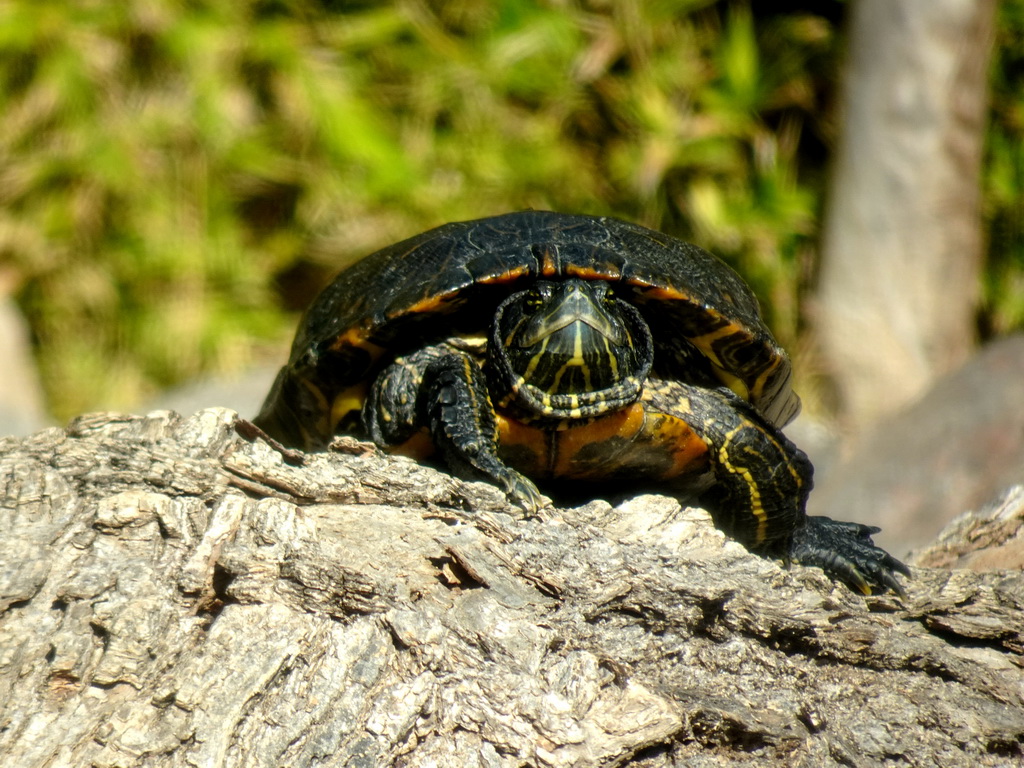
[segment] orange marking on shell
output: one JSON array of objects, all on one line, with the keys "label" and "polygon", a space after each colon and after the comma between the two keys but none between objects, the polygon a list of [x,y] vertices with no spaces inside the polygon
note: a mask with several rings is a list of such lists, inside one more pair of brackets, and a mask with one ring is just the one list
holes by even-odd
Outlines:
[{"label": "orange marking on shell", "polygon": [[335,352],[354,347],[364,349],[370,354],[372,359],[376,360],[384,352],[383,348],[371,342],[366,338],[367,332],[365,328],[356,327],[349,329],[335,337],[328,348],[331,351]]},{"label": "orange marking on shell", "polygon": [[592,267],[585,267],[574,265],[566,266],[565,273],[570,276],[586,280],[617,280],[621,278],[621,273],[613,269],[600,270]]},{"label": "orange marking on shell", "polygon": [[533,445],[539,438],[542,442],[544,431],[536,427],[524,424],[499,413],[496,417],[499,443],[503,445]]},{"label": "orange marking on shell", "polygon": [[534,426],[527,425],[498,413],[496,417],[497,431],[497,440],[502,449],[512,449],[516,458],[511,464],[522,473],[535,478],[544,476],[548,474],[547,436],[545,431]]},{"label": "orange marking on shell", "polygon": [[641,296],[645,300],[689,301],[693,301],[693,297],[674,288],[661,286],[651,285],[638,280],[633,280],[629,282],[645,286]]},{"label": "orange marking on shell", "polygon": [[402,316],[408,314],[430,314],[442,310],[451,308],[444,306],[452,303],[450,302],[457,296],[458,291],[447,292],[447,293],[431,295],[426,296],[407,308],[396,311],[390,314],[391,317]]},{"label": "orange marking on shell", "polygon": [[[400,309],[390,314],[390,318],[410,314],[421,314],[442,313],[452,311],[461,304],[459,297],[462,289],[425,296],[407,308]],[[529,270],[527,266],[523,265],[508,269],[501,273],[493,276],[485,277],[476,281],[483,284],[511,282],[527,274]]]},{"label": "orange marking on shell", "polygon": [[543,276],[549,277],[557,274],[557,270],[556,265],[549,250],[545,249],[541,258],[540,271]]},{"label": "orange marking on shell", "polygon": [[394,446],[390,446],[386,448],[387,452],[396,455],[405,456],[417,460],[422,460],[430,458],[436,452],[436,448],[432,438],[426,430],[420,430],[404,442]]},{"label": "orange marking on shell", "polygon": [[529,268],[525,265],[510,269],[497,276],[480,281],[486,283],[498,283],[511,282],[529,273]]},{"label": "orange marking on shell", "polygon": [[649,413],[649,434],[659,444],[671,447],[669,452],[673,459],[672,465],[659,479],[667,480],[690,472],[707,461],[708,446],[693,430],[687,423],[671,415],[659,413],[655,414]]},{"label": "orange marking on shell", "polygon": [[335,395],[330,406],[330,433],[333,434],[336,430],[338,424],[349,414],[354,411],[360,411],[366,399],[369,387],[368,382],[360,381]]},{"label": "orange marking on shell", "polygon": [[620,438],[631,443],[643,427],[645,422],[645,410],[641,404],[636,403],[587,424],[566,429],[557,433],[556,446],[556,455],[553,470],[554,476],[565,477],[580,477],[580,470],[577,466],[576,458],[582,449],[590,445],[602,443],[615,438]]},{"label": "orange marking on shell", "polygon": [[[670,415],[648,409],[640,402],[588,423],[568,427],[553,433],[535,426],[526,425],[498,414],[499,442],[518,470],[531,477],[556,477],[578,480],[604,480],[620,471],[655,480],[667,480],[703,469],[707,462],[708,447],[683,420]],[[653,453],[669,457],[668,467],[655,474],[642,458]],[[588,446],[603,446],[609,450],[607,456],[589,457],[581,455]]]}]

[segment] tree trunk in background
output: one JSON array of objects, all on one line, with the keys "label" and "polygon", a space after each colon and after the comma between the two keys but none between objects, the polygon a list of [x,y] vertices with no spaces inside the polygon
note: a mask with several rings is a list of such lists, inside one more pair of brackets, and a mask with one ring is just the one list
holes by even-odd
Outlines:
[{"label": "tree trunk in background", "polygon": [[0,274],[0,358],[3,362],[3,373],[0,377],[0,436],[26,434],[43,428],[48,422],[41,394],[42,390],[31,349],[29,327],[3,283],[4,274]]},{"label": "tree trunk in background", "polygon": [[995,0],[861,0],[853,5],[842,132],[825,226],[816,322],[823,353],[838,388],[841,418],[854,433],[918,396],[937,375],[962,362],[972,349],[982,247],[979,182]]}]

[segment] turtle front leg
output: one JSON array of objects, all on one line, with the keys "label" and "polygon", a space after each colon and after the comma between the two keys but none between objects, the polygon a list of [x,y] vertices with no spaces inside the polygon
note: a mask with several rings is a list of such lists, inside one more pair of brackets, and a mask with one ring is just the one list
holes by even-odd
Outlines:
[{"label": "turtle front leg", "polygon": [[461,476],[487,479],[500,486],[512,502],[533,513],[546,503],[534,483],[502,462],[498,456],[496,417],[483,372],[475,361],[466,353],[452,352],[433,361],[425,370],[421,400],[422,412],[435,443],[451,469]]},{"label": "turtle front leg", "polygon": [[496,418],[483,371],[471,355],[444,345],[429,347],[397,360],[380,374],[374,384],[363,413],[364,424],[371,438],[380,446],[394,445],[408,439],[418,428],[425,427],[450,470],[462,478],[487,480],[499,486],[512,502],[532,513],[547,504],[534,483],[502,462],[498,455]]},{"label": "turtle front leg", "polygon": [[672,393],[672,403],[662,408],[685,420],[709,446],[710,467],[716,482],[702,497],[712,510],[719,525],[746,546],[764,553],[779,555],[804,565],[820,567],[827,573],[867,595],[888,590],[903,594],[896,573],[910,574],[905,565],[872,542],[871,536],[877,529],[855,523],[835,521],[825,517],[808,517],[805,512],[806,499],[811,489],[813,468],[806,456],[750,405],[726,390],[707,390],[675,382],[663,384],[664,394]]}]

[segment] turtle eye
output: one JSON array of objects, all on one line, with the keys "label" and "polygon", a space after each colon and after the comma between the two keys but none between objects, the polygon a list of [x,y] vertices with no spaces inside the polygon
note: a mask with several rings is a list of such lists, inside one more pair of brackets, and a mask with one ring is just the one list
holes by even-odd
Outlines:
[{"label": "turtle eye", "polygon": [[524,303],[524,310],[530,313],[534,313],[541,310],[547,301],[549,301],[553,293],[552,285],[544,283],[536,285],[526,293]]},{"label": "turtle eye", "polygon": [[611,285],[606,282],[594,282],[590,283],[593,293],[602,306],[609,308],[614,307],[619,299],[617,293]]},{"label": "turtle eye", "polygon": [[527,312],[532,313],[539,311],[543,305],[543,300],[538,291],[530,291],[525,298],[524,307]]}]

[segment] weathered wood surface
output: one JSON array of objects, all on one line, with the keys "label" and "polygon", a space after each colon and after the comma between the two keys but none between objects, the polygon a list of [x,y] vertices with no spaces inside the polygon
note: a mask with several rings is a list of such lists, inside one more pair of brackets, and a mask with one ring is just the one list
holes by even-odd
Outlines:
[{"label": "weathered wood surface", "polygon": [[35,766],[714,766],[727,765],[844,766],[908,765],[989,766],[1017,764],[1024,744],[1024,576],[1018,571],[916,570],[906,598],[857,596],[810,568],[785,569],[723,538],[704,513],[663,497],[643,496],[613,508],[603,501],[526,520],[487,485],[462,482],[404,460],[391,460],[350,441],[297,467],[263,443],[238,437],[229,410],[206,410],[186,419],[161,411],[144,417],[94,416],[25,439],[0,442],[0,765]]},{"label": "weathered wood surface", "polygon": [[981,571],[1000,569],[1024,569],[1024,485],[1016,485],[1009,488],[995,501],[982,509],[965,512],[950,522],[931,545],[913,553],[910,559],[912,564],[931,567],[966,568]]}]

